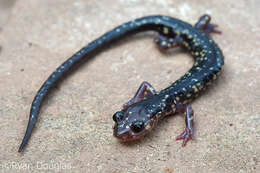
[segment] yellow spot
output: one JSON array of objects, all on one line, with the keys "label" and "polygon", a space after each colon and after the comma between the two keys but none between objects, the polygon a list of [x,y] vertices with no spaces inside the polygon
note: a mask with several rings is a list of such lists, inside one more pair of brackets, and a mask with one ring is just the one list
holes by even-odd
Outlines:
[{"label": "yellow spot", "polygon": [[200,67],[196,67],[197,70],[200,71],[201,71],[201,68]]},{"label": "yellow spot", "polygon": [[188,94],[185,96],[190,97],[191,97],[191,94]]},{"label": "yellow spot", "polygon": [[206,85],[210,85],[213,84],[209,81],[210,82],[206,83]]},{"label": "yellow spot", "polygon": [[161,112],[158,112],[156,116],[158,118],[160,118],[162,114]]},{"label": "yellow spot", "polygon": [[203,58],[205,55],[205,53],[204,52],[200,52],[200,54]]},{"label": "yellow spot", "polygon": [[187,104],[188,102],[186,99],[184,102],[183,100],[183,104]]},{"label": "yellow spot", "polygon": [[161,45],[164,46],[167,44],[166,41],[162,41]]},{"label": "yellow spot", "polygon": [[163,29],[163,33],[166,34],[170,33],[169,32],[169,29],[165,27]]},{"label": "yellow spot", "polygon": [[198,92],[198,88],[194,85],[191,87],[194,89],[194,93],[197,93]]},{"label": "yellow spot", "polygon": [[189,47],[189,46],[187,42],[183,42],[183,43],[185,47]]},{"label": "yellow spot", "polygon": [[195,55],[198,56],[200,54],[197,52],[195,52]]},{"label": "yellow spot", "polygon": [[169,115],[173,113],[170,111],[168,112],[166,112],[165,115]]},{"label": "yellow spot", "polygon": [[179,101],[181,99],[178,97],[176,97],[176,100]]},{"label": "yellow spot", "polygon": [[151,129],[151,125],[147,125],[145,128],[146,130],[150,131]]}]

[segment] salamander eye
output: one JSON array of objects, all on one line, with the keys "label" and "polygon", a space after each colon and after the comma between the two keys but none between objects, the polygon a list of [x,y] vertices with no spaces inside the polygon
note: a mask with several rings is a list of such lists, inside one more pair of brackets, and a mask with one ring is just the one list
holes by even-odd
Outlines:
[{"label": "salamander eye", "polygon": [[131,129],[136,133],[141,132],[142,131],[144,127],[144,123],[141,121],[137,121],[135,122],[131,125]]},{"label": "salamander eye", "polygon": [[123,118],[123,113],[119,111],[117,112],[113,115],[113,120],[116,122],[121,121]]}]

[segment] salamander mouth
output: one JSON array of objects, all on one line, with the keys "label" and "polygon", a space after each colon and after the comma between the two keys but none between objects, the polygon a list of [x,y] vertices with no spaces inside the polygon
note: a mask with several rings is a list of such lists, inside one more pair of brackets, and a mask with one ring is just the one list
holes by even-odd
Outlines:
[{"label": "salamander mouth", "polygon": [[119,136],[114,135],[119,141],[124,143],[127,142],[131,142],[136,141],[141,139],[146,135],[144,134],[136,135],[124,134],[123,135],[119,135]]},{"label": "salamander mouth", "polygon": [[114,127],[114,134],[113,132],[114,137],[116,137],[119,141],[124,143],[126,142],[130,142],[139,140],[143,138],[146,134],[147,133],[141,132],[143,133],[139,133],[137,134],[130,131],[126,131],[123,133],[118,134],[118,130],[117,127]]}]

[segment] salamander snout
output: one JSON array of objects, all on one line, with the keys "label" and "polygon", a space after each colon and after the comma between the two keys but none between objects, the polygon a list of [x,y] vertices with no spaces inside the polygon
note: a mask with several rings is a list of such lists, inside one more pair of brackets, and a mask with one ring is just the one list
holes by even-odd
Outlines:
[{"label": "salamander snout", "polygon": [[123,142],[134,141],[139,139],[146,135],[150,130],[153,126],[153,124],[151,120],[145,111],[141,109],[137,104],[136,106],[130,107],[127,109],[120,111],[116,112],[113,116],[113,120],[115,121],[114,130],[114,136],[118,139]]}]

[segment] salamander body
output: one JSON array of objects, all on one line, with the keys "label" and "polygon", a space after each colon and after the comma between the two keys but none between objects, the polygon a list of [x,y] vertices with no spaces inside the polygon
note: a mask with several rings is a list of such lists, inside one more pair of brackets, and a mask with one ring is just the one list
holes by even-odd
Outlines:
[{"label": "salamander body", "polygon": [[81,63],[81,60],[89,58],[95,53],[100,51],[107,46],[126,36],[140,32],[147,31],[155,31],[160,34],[155,40],[159,47],[165,49],[180,46],[188,50],[195,60],[193,67],[182,77],[167,88],[157,93],[148,82],[143,82],[134,97],[124,105],[122,109],[113,115],[113,120],[115,121],[114,132],[114,136],[120,140],[125,142],[139,139],[144,136],[153,129],[159,120],[168,115],[180,112],[185,114],[186,122],[186,127],[184,131],[177,139],[183,139],[183,146],[185,146],[188,140],[192,139],[194,133],[193,126],[193,110],[189,104],[196,96],[216,79],[224,63],[223,55],[220,49],[214,41],[209,36],[211,32],[220,33],[220,31],[216,30],[216,25],[210,23],[210,15],[203,15],[194,26],[175,18],[157,15],[158,16],[150,16],[139,18],[121,25],[108,32],[81,49],[62,64],[49,76],[37,93],[32,103],[26,132],[18,151],[21,152],[29,139],[36,122],[42,102],[45,97],[53,86],[76,64]]}]

